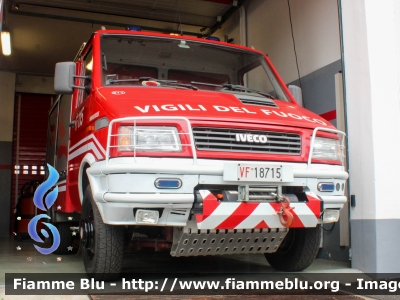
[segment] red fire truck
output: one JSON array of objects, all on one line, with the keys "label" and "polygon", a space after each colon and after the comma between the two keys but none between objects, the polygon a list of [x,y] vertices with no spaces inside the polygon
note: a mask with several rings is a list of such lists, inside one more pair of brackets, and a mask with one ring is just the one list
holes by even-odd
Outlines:
[{"label": "red fire truck", "polygon": [[346,202],[344,190],[348,175],[344,167],[344,135],[325,120],[299,105],[266,55],[254,49],[209,39],[125,30],[101,30],[94,33],[87,43],[83,45],[74,61],[57,63],[55,71],[55,91],[60,95],[50,112],[47,162],[59,172],[59,194],[50,215],[61,235],[61,243],[57,253],[67,253],[71,243],[71,228],[79,229],[84,263],[87,273],[104,280],[116,279],[121,271],[124,244],[128,235],[130,244],[142,248],[169,249],[172,256],[188,256],[234,254],[263,254],[274,269],[285,271],[300,271],[310,266],[318,252],[321,234],[320,225],[338,221],[340,210]]}]

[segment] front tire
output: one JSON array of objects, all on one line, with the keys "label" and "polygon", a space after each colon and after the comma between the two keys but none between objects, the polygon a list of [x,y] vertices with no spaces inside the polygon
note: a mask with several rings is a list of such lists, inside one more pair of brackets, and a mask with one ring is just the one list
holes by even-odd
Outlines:
[{"label": "front tire", "polygon": [[85,268],[88,275],[96,280],[112,281],[118,279],[120,273],[122,268],[124,241],[124,227],[120,226],[107,225],[103,221],[101,215],[93,198],[90,186],[88,186],[84,195],[80,226],[81,244]]},{"label": "front tire", "polygon": [[290,229],[278,250],[274,253],[266,253],[264,254],[269,264],[275,269],[279,271],[292,272],[301,271],[309,267],[313,262],[318,254],[321,236],[320,225],[314,228],[300,228]]}]

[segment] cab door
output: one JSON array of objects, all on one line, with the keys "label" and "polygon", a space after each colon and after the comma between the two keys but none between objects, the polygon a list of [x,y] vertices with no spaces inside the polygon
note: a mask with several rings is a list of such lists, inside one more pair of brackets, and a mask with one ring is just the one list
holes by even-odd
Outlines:
[{"label": "cab door", "polygon": [[[90,92],[92,69],[92,51],[90,46],[88,50],[82,53],[81,59],[76,62],[76,75],[79,76],[75,81],[75,85],[81,87],[74,89],[72,102],[70,130],[69,152],[68,165],[68,171],[67,187],[70,200],[67,209],[71,212],[81,212],[81,203],[79,195],[79,172],[82,160],[86,153],[90,150],[91,134],[88,130],[89,120],[92,104],[92,96]],[[88,79],[81,78],[86,76]]]}]

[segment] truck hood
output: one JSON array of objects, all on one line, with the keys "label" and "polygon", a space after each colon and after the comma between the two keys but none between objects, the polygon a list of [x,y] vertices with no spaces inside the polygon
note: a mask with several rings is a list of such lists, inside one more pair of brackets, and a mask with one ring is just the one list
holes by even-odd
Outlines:
[{"label": "truck hood", "polygon": [[296,104],[277,100],[272,102],[268,98],[252,93],[244,93],[228,91],[224,92],[158,87],[124,87],[112,86],[97,89],[99,104],[114,118],[119,118],[137,116],[183,116],[193,120],[208,120],[262,124],[307,128],[323,127],[334,128],[328,121]]}]

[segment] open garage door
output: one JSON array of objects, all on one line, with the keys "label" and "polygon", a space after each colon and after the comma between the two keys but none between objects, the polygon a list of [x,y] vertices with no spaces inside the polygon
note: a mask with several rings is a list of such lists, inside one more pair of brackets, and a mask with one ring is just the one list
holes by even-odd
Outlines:
[{"label": "open garage door", "polygon": [[[19,228],[14,228],[16,219],[15,210],[17,200],[21,193],[21,188],[28,182],[41,182],[44,177],[44,168],[43,164],[45,160],[46,150],[46,143],[48,116],[48,112],[53,100],[53,96],[36,94],[17,94],[15,98],[14,128],[13,151],[13,172],[11,192],[12,199],[11,200],[11,232],[17,232]],[[21,223],[20,230],[25,230],[25,227]]]},{"label": "open garage door", "polygon": [[[205,38],[212,34],[219,37],[222,41],[254,47],[269,56],[281,75],[285,84],[295,84],[302,87],[305,107],[335,124],[336,115],[334,75],[342,70],[336,0],[319,1],[309,0],[299,3],[294,0],[284,1],[199,0],[137,1],[133,4],[121,0],[97,2],[88,1],[84,3],[76,0],[47,2],[39,0],[28,0],[23,3],[10,2],[7,25],[13,36],[15,51],[11,57],[7,58],[0,56],[0,64],[5,70],[20,74],[39,74],[49,77],[53,75],[55,62],[72,60],[82,42],[87,40],[90,34],[103,26],[109,29],[125,29],[127,25],[140,25],[143,31],[158,31],[175,35],[190,35]],[[14,224],[14,210],[22,185],[31,180],[42,181],[44,173],[42,166],[46,156],[45,152],[48,112],[56,96],[20,93],[16,96],[14,108],[14,128],[12,170],[12,185],[6,190],[11,190],[11,232],[15,231]],[[331,231],[325,231],[323,247],[320,258],[344,261],[348,262],[348,250],[346,242],[339,243],[339,225]],[[67,234],[76,229],[67,226]],[[18,78],[13,93],[18,92]],[[34,91],[35,86],[31,85],[30,93],[39,93]],[[23,43],[27,47],[26,52],[21,51]],[[114,4],[124,2],[125,6]],[[37,36],[31,32],[41,32]],[[51,260],[51,255],[45,258]]]}]

